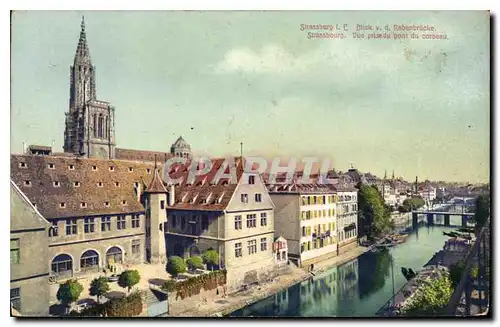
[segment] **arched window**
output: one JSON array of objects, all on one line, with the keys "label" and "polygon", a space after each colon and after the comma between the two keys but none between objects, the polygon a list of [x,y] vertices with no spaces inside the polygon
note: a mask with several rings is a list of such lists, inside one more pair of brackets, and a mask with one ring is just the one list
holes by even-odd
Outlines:
[{"label": "arched window", "polygon": [[57,256],[52,260],[51,269],[53,274],[58,275],[67,275],[65,274],[71,275],[72,273],[73,268],[72,264],[72,258],[67,254],[61,254]]},{"label": "arched window", "polygon": [[92,250],[88,250],[82,254],[80,264],[80,268],[85,271],[98,269],[99,263],[99,255],[96,251]]},{"label": "arched window", "polygon": [[107,251],[106,256],[106,260],[108,265],[111,265],[117,263],[122,263],[122,252],[120,248],[115,246],[113,246]]},{"label": "arched window", "polygon": [[103,127],[102,114],[99,114],[98,121],[98,137],[101,138],[102,138],[103,134]]},{"label": "arched window", "polygon": [[109,138],[109,117],[106,117],[105,119],[105,123],[104,136],[105,138]]},{"label": "arched window", "polygon": [[92,115],[93,119],[93,136],[96,137],[97,137],[97,118],[96,114],[94,114]]}]

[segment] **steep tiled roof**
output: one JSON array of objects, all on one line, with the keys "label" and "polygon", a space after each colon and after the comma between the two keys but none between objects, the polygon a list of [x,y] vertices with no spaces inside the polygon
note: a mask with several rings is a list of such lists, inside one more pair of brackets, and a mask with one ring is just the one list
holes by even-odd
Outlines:
[{"label": "steep tiled roof", "polygon": [[[192,181],[188,181],[189,171],[191,163],[189,160],[186,164],[176,164],[171,166],[168,173],[169,177],[175,180],[179,178],[180,182],[174,185],[175,193],[175,203],[169,206],[174,209],[197,210],[221,211],[226,208],[237,186],[237,183],[233,183],[227,178],[222,178],[216,182],[215,178],[221,166],[223,165],[225,158],[212,159],[212,169],[206,174],[196,176]],[[244,161],[240,158],[234,158],[236,173],[236,178],[238,182],[243,174]],[[225,173],[229,173],[229,168],[226,168]]]},{"label": "steep tiled roof", "polygon": [[159,174],[159,173],[158,169],[154,169],[155,172],[151,182],[148,185],[145,191],[145,192],[150,193],[168,193]]},{"label": "steep tiled roof", "polygon": [[163,162],[167,159],[171,158],[173,155],[167,152],[151,151],[138,150],[130,149],[115,148],[115,158],[121,160],[143,161],[150,162],[155,162],[155,154],[156,156],[156,161]]},{"label": "steep tiled roof", "polygon": [[136,183],[141,184],[153,177],[154,164],[119,160],[92,159],[84,158],[49,156],[17,155],[11,155],[11,178],[37,208],[45,218],[74,217],[89,215],[114,214],[138,212],[144,211],[142,204],[138,201],[135,189]]}]

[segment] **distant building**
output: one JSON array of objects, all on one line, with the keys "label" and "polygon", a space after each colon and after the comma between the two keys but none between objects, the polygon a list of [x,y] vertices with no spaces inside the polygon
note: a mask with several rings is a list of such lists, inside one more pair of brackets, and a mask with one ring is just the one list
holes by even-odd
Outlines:
[{"label": "distant building", "polygon": [[287,241],[289,258],[302,266],[337,255],[338,234],[336,213],[337,209],[337,197],[335,187],[329,184],[268,184],[268,189],[275,207],[275,222],[276,234],[284,237]]},{"label": "distant building", "polygon": [[39,212],[17,185],[11,180],[11,195],[10,199],[11,207],[10,230],[10,301],[14,314],[19,314],[25,316],[47,316],[49,312],[49,259],[49,244],[48,233],[50,224]]},{"label": "distant building", "polygon": [[171,155],[178,157],[187,158],[191,158],[191,146],[180,136],[174,143],[171,147]]}]

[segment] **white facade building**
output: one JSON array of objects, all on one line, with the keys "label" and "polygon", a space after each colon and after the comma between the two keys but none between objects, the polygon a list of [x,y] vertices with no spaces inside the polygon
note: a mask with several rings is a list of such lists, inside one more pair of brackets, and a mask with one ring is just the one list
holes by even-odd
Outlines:
[{"label": "white facade building", "polygon": [[284,237],[287,241],[289,258],[301,266],[307,265],[323,259],[337,255],[337,219],[336,215],[337,207],[337,196],[333,185],[309,184],[278,184],[276,185],[268,185],[268,189],[275,207],[275,226],[276,234]]},{"label": "white facade building", "polygon": [[357,200],[358,192],[356,188],[352,187],[343,187],[337,186],[337,195],[338,199],[337,206],[337,224],[339,247],[339,253],[345,252],[347,250],[357,246],[358,218],[357,209],[358,211],[358,204]]}]

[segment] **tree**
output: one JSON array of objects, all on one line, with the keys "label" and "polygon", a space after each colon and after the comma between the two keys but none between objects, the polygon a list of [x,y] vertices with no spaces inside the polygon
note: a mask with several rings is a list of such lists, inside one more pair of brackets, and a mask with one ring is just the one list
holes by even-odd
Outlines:
[{"label": "tree", "polygon": [[192,270],[198,269],[202,269],[204,267],[203,263],[203,259],[199,256],[193,256],[186,261],[188,267]]},{"label": "tree", "polygon": [[359,186],[358,199],[358,213],[359,221],[361,222],[363,235],[372,236],[378,236],[387,232],[390,231],[393,225],[391,218],[391,209],[385,205],[380,194],[375,187],[369,185],[363,184]]},{"label": "tree", "polygon": [[429,316],[435,315],[441,313],[448,303],[453,293],[452,283],[447,273],[443,273],[442,275],[435,279],[429,281],[425,281],[423,286],[416,290],[412,298],[410,298],[407,306],[402,310],[405,315],[414,316],[424,315]]},{"label": "tree", "polygon": [[69,280],[64,283],[60,285],[57,294],[57,299],[62,303],[66,305],[70,305],[74,302],[77,301],[83,290],[83,286],[76,280]]},{"label": "tree", "polygon": [[203,260],[207,265],[209,267],[211,267],[212,271],[214,266],[219,264],[219,256],[218,252],[213,249],[210,249],[206,251],[202,254]]},{"label": "tree", "polygon": [[123,288],[127,288],[129,293],[133,286],[139,283],[140,279],[140,275],[138,271],[136,270],[127,270],[123,272],[122,272],[118,280],[118,285]]},{"label": "tree", "polygon": [[97,296],[98,303],[100,301],[100,297],[110,290],[109,284],[108,283],[108,279],[105,277],[101,276],[92,280],[89,290],[90,295],[95,296]]},{"label": "tree", "polygon": [[182,258],[178,256],[172,256],[168,258],[167,267],[167,272],[171,274],[174,278],[178,276],[178,274],[186,272],[186,264],[183,258]]},{"label": "tree", "polygon": [[483,195],[479,195],[476,199],[475,206],[475,213],[474,218],[473,218],[476,224],[476,229],[479,229],[484,225],[488,218],[490,214],[490,203],[489,194],[481,194]]}]

